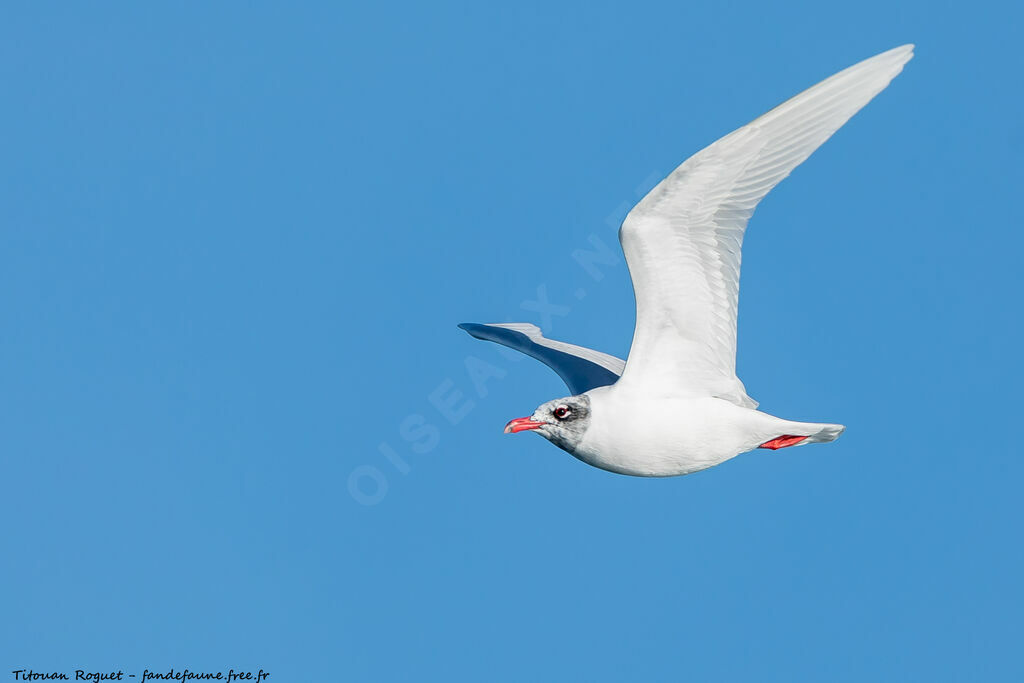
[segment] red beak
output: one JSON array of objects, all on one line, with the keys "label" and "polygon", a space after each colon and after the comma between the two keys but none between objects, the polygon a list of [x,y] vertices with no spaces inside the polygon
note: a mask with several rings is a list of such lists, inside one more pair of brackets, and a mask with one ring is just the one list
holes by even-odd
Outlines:
[{"label": "red beak", "polygon": [[534,430],[546,425],[547,423],[533,420],[531,417],[523,417],[514,419],[507,423],[504,429],[504,433],[515,433],[528,430]]}]

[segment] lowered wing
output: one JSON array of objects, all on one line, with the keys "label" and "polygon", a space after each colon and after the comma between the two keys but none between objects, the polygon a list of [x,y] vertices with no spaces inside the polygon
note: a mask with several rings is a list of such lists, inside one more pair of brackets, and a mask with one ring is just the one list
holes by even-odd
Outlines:
[{"label": "lowered wing", "polygon": [[458,326],[476,338],[498,343],[514,349],[539,360],[554,370],[566,383],[573,395],[578,395],[596,387],[610,385],[616,382],[622,373],[625,362],[613,356],[582,347],[545,338],[535,325],[524,323],[487,324],[463,323]]}]

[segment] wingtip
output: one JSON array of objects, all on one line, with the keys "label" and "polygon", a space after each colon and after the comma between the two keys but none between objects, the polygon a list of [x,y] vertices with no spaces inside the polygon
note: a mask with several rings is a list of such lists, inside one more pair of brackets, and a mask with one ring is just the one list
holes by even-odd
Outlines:
[{"label": "wingtip", "polygon": [[911,43],[908,43],[891,49],[882,54],[900,57],[901,59],[901,63],[905,63],[914,57],[915,44]]},{"label": "wingtip", "polygon": [[915,46],[912,42],[889,49],[866,59],[844,70],[840,74],[854,74],[858,77],[872,78],[875,74],[887,76],[889,81],[900,73],[905,65],[913,58]]},{"label": "wingtip", "polygon": [[881,52],[865,59],[857,65],[862,64],[888,64],[897,63],[901,65],[904,64],[914,56],[915,45],[912,43],[907,43]]}]

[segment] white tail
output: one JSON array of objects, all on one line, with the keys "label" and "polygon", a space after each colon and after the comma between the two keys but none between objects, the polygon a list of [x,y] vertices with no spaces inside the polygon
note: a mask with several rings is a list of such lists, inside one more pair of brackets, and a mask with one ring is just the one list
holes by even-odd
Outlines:
[{"label": "white tail", "polygon": [[780,420],[779,429],[784,430],[783,434],[760,445],[760,448],[764,448],[774,450],[813,443],[821,443],[835,441],[844,430],[845,426],[837,424],[819,423],[805,423]]},{"label": "white tail", "polygon": [[834,441],[842,434],[845,429],[845,425],[835,424],[822,424],[808,423],[804,426],[817,431],[811,434],[809,439],[802,443],[821,443]]}]

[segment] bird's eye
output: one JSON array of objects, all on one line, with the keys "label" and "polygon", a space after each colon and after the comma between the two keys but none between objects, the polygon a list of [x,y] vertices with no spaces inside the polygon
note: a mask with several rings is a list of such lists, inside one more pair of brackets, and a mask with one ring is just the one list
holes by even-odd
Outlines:
[{"label": "bird's eye", "polygon": [[559,419],[563,419],[570,414],[570,409],[566,406],[563,405],[556,408],[554,412],[555,417]]}]

